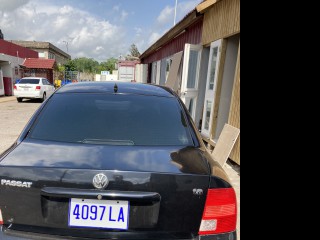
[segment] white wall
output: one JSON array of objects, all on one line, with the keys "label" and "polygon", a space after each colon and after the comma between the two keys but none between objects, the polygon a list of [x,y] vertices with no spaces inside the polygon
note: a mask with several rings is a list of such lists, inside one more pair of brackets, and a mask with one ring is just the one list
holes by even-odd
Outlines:
[{"label": "white wall", "polygon": [[15,67],[20,68],[19,65],[21,65],[23,63],[24,59],[13,56],[7,55],[3,53],[0,53],[0,67],[2,71],[2,73],[0,77],[0,81],[2,81],[0,85],[0,96],[3,95],[4,95],[4,88],[3,77],[7,77],[11,78],[12,82],[11,87],[12,93],[13,91],[13,86],[15,82],[15,80],[20,78],[20,76],[15,74]]},{"label": "white wall", "polygon": [[97,74],[95,76],[95,81],[107,81],[118,80],[118,76],[114,74],[105,75]]},{"label": "white wall", "polygon": [[216,131],[215,132],[214,140],[218,139],[223,128],[224,124],[228,122],[232,94],[235,72],[238,50],[240,37],[237,35],[232,37],[228,38],[224,68],[222,81],[220,98],[218,114]]},{"label": "white wall", "polygon": [[146,83],[147,81],[147,76],[148,64],[137,64],[136,67],[135,72],[136,76],[135,77],[136,81],[142,83]]}]

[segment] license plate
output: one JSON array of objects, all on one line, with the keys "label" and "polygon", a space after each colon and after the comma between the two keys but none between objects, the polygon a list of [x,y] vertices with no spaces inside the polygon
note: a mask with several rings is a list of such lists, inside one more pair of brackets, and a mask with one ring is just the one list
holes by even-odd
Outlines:
[{"label": "license plate", "polygon": [[76,227],[86,227],[99,228],[122,229],[128,229],[129,207],[128,201],[108,200],[84,199],[71,198],[69,205],[69,226]]},{"label": "license plate", "polygon": [[29,88],[24,88],[24,91],[29,91]]}]

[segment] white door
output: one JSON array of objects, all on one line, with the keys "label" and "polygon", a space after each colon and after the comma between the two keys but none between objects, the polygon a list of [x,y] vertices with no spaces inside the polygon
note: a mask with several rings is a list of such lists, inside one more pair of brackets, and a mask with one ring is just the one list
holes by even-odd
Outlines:
[{"label": "white door", "polygon": [[207,77],[205,97],[203,114],[202,121],[201,133],[206,137],[210,138],[210,135],[212,123],[212,114],[214,111],[214,101],[216,90],[216,82],[218,74],[217,70],[218,70],[219,63],[221,51],[221,40],[217,40],[217,41],[211,43],[210,47],[209,60]]},{"label": "white door", "polygon": [[134,79],[134,68],[131,66],[121,66],[119,69],[119,80],[121,81],[125,81],[129,82]]},{"label": "white door", "polygon": [[183,67],[181,87],[181,98],[184,103],[189,111],[189,112],[192,117],[194,121],[195,118],[196,106],[198,94],[199,73],[202,48],[202,45],[185,44],[184,54]]}]

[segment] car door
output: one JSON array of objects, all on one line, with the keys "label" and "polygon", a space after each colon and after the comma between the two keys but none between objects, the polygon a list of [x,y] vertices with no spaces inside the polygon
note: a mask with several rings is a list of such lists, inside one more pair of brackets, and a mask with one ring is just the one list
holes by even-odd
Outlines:
[{"label": "car door", "polygon": [[46,92],[48,97],[54,92],[54,86],[46,79],[44,79],[45,87]]}]

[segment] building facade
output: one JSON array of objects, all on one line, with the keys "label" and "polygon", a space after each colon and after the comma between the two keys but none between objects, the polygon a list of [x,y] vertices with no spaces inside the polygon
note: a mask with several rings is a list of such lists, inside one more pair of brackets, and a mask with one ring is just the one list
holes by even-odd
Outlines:
[{"label": "building facade", "polygon": [[[140,56],[141,63],[148,66],[147,82],[171,87],[178,93],[188,109],[205,142],[210,149],[214,148],[225,124],[229,124],[240,129],[240,0],[207,0],[202,2],[149,48]],[[229,158],[240,165],[240,137],[238,137]]]},{"label": "building facade", "polygon": [[55,46],[49,42],[28,41],[14,40],[8,40],[13,43],[38,52],[39,58],[49,59],[53,59],[55,60],[57,65],[61,65],[65,64],[69,60],[71,60],[71,56]]},{"label": "building facade", "polygon": [[23,70],[20,65],[24,62],[25,58],[38,58],[38,53],[32,50],[1,39],[0,40],[0,96],[6,95],[9,96],[13,95],[13,87],[16,81],[16,80],[20,79],[23,75]]}]

